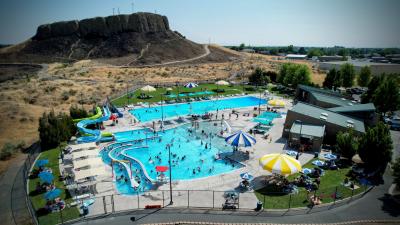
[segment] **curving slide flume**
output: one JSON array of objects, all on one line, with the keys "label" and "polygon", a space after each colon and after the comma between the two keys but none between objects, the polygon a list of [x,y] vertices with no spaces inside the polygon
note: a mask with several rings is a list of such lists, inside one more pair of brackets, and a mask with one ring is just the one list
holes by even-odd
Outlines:
[{"label": "curving slide flume", "polygon": [[89,125],[103,122],[109,120],[111,113],[108,107],[104,106],[103,108],[104,112],[104,116],[100,107],[96,107],[96,113],[94,116],[86,118],[73,120],[75,121],[73,122],[78,122],[77,125],[78,130],[84,135],[84,136],[77,138],[77,142],[80,143],[84,143],[102,141],[100,142],[112,141],[113,137],[111,133],[109,132],[103,132],[103,134],[100,130],[96,129],[94,130],[86,128]]}]

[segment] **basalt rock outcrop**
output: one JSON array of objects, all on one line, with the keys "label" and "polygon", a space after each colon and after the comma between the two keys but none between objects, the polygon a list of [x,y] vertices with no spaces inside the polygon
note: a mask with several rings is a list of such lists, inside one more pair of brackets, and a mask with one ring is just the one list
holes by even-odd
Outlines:
[{"label": "basalt rock outcrop", "polygon": [[83,38],[92,37],[109,37],[116,34],[124,32],[153,33],[170,31],[167,17],[155,14],[147,13],[136,13],[129,15],[119,15],[104,17],[99,17],[84,19],[80,21],[74,20],[73,21],[57,22],[50,24],[45,24],[38,27],[37,32],[33,39],[38,40],[42,40],[52,38],[63,37],[73,35]]},{"label": "basalt rock outcrop", "polygon": [[203,54],[204,50],[202,46],[188,40],[178,32],[170,29],[169,23],[167,17],[151,13],[136,13],[128,15],[119,15],[104,17],[98,17],[80,20],[57,22],[49,24],[40,25],[37,29],[36,34],[30,39],[25,42],[7,49],[0,49],[0,62],[14,61],[23,62],[44,62],[68,60],[95,59],[124,58],[124,60],[113,60],[115,65],[126,65],[149,64],[191,58]]}]

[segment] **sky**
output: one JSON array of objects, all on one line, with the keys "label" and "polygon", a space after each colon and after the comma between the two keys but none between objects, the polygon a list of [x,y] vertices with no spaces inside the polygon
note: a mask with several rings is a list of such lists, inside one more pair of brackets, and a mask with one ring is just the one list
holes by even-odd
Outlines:
[{"label": "sky", "polygon": [[154,12],[167,16],[169,20],[171,29],[179,31],[189,39],[199,43],[216,43],[222,45],[238,45],[242,43],[253,46],[285,46],[289,45],[302,46],[314,46],[327,47],[335,45],[349,47],[400,47],[400,0],[394,0],[200,0],[73,0],[0,0],[0,44],[14,44],[27,40],[35,34],[39,25],[53,22],[112,15],[114,7],[114,13],[127,14],[132,13],[132,2],[134,12]]}]

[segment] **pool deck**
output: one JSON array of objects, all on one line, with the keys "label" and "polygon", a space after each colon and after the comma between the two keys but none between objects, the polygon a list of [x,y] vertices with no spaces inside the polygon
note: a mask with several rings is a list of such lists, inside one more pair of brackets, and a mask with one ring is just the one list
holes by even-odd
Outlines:
[{"label": "pool deck", "polygon": [[[277,118],[273,120],[273,126],[268,132],[270,139],[266,139],[260,134],[255,135],[257,142],[255,146],[248,148],[241,148],[250,152],[248,160],[240,162],[247,166],[227,173],[203,178],[188,180],[177,181],[173,182],[172,186],[174,190],[174,207],[187,207],[188,190],[209,190],[211,194],[214,191],[222,191],[233,190],[238,187],[241,180],[240,173],[248,172],[255,177],[270,175],[270,173],[262,169],[259,165],[258,159],[266,154],[273,153],[281,153],[285,150],[290,150],[286,145],[286,140],[281,138],[285,116],[281,118]],[[107,182],[98,181],[96,184],[96,200],[90,209],[90,214],[94,215],[104,211],[102,196],[106,196],[114,194],[115,210],[123,210],[134,209],[139,203],[136,203],[137,196],[118,195],[116,188],[111,181],[111,169],[108,165],[107,171],[110,171],[109,176],[102,179]],[[234,109],[239,112],[239,119],[234,114],[229,120],[227,114],[233,110],[219,111],[219,115],[225,112],[225,119],[232,128],[233,132],[239,130],[247,130],[258,124],[252,121],[254,113],[258,113],[258,111],[254,111],[254,107]],[[139,123],[133,123],[133,117],[127,110],[122,110],[124,117],[119,119],[118,124],[111,127],[109,121],[105,123],[105,131],[110,132],[118,132],[136,129],[140,129],[152,126],[152,122],[143,124]],[[142,207],[147,204],[160,204],[164,194],[166,205],[169,201],[169,182],[158,187],[158,191],[146,193],[140,197],[140,205]],[[207,196],[193,192],[190,196],[190,202],[196,202],[201,206],[208,206],[211,196]],[[254,206],[258,200],[254,194],[247,194],[243,199],[241,196],[241,206]],[[313,158],[312,154],[305,153],[300,156],[299,160],[303,165]],[[287,107],[277,110],[286,113],[288,109],[292,107],[292,100],[284,99]],[[260,183],[252,183],[253,189],[258,189],[264,185]],[[176,123],[166,126],[166,129],[176,126],[183,125]],[[243,116],[243,113],[249,113],[250,116]],[[221,199],[216,207],[220,206]],[[218,194],[218,198],[221,198],[221,194]],[[101,144],[102,147],[107,144]]]}]

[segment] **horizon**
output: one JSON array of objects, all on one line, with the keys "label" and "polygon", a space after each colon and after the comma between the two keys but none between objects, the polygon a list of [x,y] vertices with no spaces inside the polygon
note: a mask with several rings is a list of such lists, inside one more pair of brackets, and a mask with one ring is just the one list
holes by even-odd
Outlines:
[{"label": "horizon", "polygon": [[167,16],[172,30],[177,30],[190,40],[200,43],[213,43],[225,46],[236,46],[243,43],[247,46],[258,47],[281,47],[290,45],[302,47],[311,47],[322,48],[338,46],[349,48],[400,48],[400,23],[400,16],[397,12],[400,8],[400,1],[390,0],[377,1],[371,0],[354,0],[348,1],[342,0],[326,2],[321,2],[317,0],[302,0],[264,1],[260,0],[246,1],[238,1],[233,4],[227,0],[221,0],[217,2],[206,0],[200,3],[192,0],[186,1],[171,0],[167,1],[145,0],[138,1],[124,0],[117,2],[102,0],[56,2],[49,0],[43,0],[39,2],[25,2],[21,0],[0,2],[0,28],[3,32],[0,36],[0,44],[16,44],[24,41],[35,35],[37,27],[42,24],[71,20],[79,20],[92,17],[113,15],[113,7],[115,14],[130,14],[134,12],[150,12]]}]

